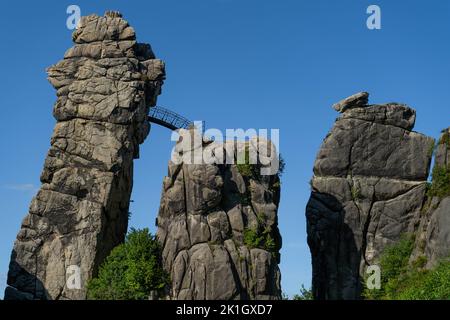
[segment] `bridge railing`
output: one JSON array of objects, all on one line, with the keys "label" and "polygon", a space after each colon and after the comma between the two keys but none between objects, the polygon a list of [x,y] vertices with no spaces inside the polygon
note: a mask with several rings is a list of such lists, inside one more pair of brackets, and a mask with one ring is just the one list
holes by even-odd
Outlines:
[{"label": "bridge railing", "polygon": [[172,130],[182,129],[181,128],[187,129],[194,123],[186,118],[172,111],[162,107],[157,106],[150,108],[149,117],[148,117],[150,122],[156,123]]}]

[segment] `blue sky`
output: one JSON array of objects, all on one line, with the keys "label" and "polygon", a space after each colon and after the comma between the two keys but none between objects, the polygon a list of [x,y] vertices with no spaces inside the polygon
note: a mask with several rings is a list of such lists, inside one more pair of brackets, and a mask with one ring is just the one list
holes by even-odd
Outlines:
[{"label": "blue sky", "polygon": [[[415,1],[315,0],[193,0],[188,1],[162,0],[156,1],[34,1],[26,4],[20,1],[9,3],[0,20],[2,39],[0,84],[2,117],[0,128],[0,244],[0,288],[2,297],[12,244],[39,184],[39,178],[55,121],[50,113],[56,99],[54,90],[46,79],[45,68],[59,61],[71,45],[71,31],[66,28],[66,7],[71,4],[79,5],[83,15],[94,13],[101,14],[108,9],[119,10],[136,30],[139,41],[151,43],[155,52],[167,64],[167,79],[158,103],[174,110],[193,120],[205,120],[209,128],[280,128],[280,150],[287,164],[283,178],[279,222],[283,240],[281,269],[283,291],[290,295],[296,294],[303,282],[308,287],[311,280],[310,254],[306,242],[304,210],[309,196],[309,182],[315,157],[322,141],[338,115],[330,106],[342,98],[362,90],[371,92],[371,103],[398,102],[406,103],[417,110],[418,117],[415,130],[437,138],[442,128],[450,126],[450,2],[442,0]],[[133,195],[131,226],[153,228],[158,209],[163,177],[166,173],[171,147],[170,130],[154,126],[141,151],[141,158],[135,162],[135,181]],[[368,30],[366,26],[366,8],[371,4],[380,5],[382,12],[382,30]]]}]

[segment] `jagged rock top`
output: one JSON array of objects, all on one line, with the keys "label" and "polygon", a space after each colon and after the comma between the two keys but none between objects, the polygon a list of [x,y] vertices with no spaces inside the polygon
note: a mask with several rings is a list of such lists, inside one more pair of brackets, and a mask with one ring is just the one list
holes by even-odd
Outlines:
[{"label": "jagged rock top", "polygon": [[334,109],[342,114],[339,119],[355,119],[399,127],[406,130],[411,131],[415,125],[416,111],[403,104],[394,103],[390,103],[379,105],[369,105],[368,103],[369,93],[365,92],[360,92],[344,99],[333,105]]},{"label": "jagged rock top", "polygon": [[122,14],[118,11],[106,11],[105,13],[105,17],[109,17],[113,18],[117,17],[122,18]]},{"label": "jagged rock top", "polygon": [[368,105],[368,93],[361,92],[343,100],[335,105],[335,109],[342,112],[323,144],[315,163],[314,172],[316,176],[330,176],[345,177],[349,175],[372,176],[417,181],[423,181],[427,179],[430,159],[427,152],[410,152],[410,150],[429,150],[433,144],[433,139],[411,131],[414,127],[416,116],[416,111],[403,104],[391,103],[379,105]]},{"label": "jagged rock top", "polygon": [[108,11],[103,17],[94,14],[82,17],[81,18],[78,26],[72,36],[74,42],[79,44],[88,43],[99,41],[111,40],[115,41],[124,40],[135,40],[135,30],[130,26],[126,20],[122,19],[121,13]]},{"label": "jagged rock top", "polygon": [[354,108],[363,107],[367,105],[369,96],[369,93],[365,92],[359,92],[336,103],[332,106],[335,110],[342,113],[349,109]]},{"label": "jagged rock top", "polygon": [[[164,63],[155,57],[150,45],[136,42],[134,29],[116,12],[109,12],[103,17],[94,14],[82,17],[77,29],[73,34],[75,45],[67,50],[63,60],[48,68],[48,80],[57,90],[58,99],[54,109],[54,116],[59,121],[64,121],[76,118],[88,119],[119,124],[127,124],[134,123],[140,134],[139,142],[144,140],[148,130],[147,115],[149,106],[154,106],[162,84],[165,78]],[[139,98],[143,94],[144,99]]]}]

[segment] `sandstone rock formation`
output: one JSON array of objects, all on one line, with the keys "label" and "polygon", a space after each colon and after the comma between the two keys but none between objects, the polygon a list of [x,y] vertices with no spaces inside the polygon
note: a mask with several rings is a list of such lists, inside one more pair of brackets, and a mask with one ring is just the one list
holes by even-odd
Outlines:
[{"label": "sandstone rock formation", "polygon": [[[74,46],[65,53],[64,59],[48,69],[49,81],[57,90],[57,99],[53,112],[57,121],[41,177],[42,186],[30,205],[29,214],[25,217],[13,249],[8,277],[8,287],[5,294],[5,299],[84,299],[86,295],[86,281],[96,274],[99,265],[114,247],[123,241],[127,230],[129,201],[132,187],[133,159],[139,157],[139,144],[143,142],[149,131],[147,116],[150,106],[155,105],[164,77],[164,64],[154,56],[149,45],[137,43],[134,30],[118,13],[109,12],[103,17],[92,15],[83,17],[73,35]],[[66,270],[76,270],[69,266],[81,269],[81,289],[69,289],[65,281],[72,275]]]},{"label": "sandstone rock formation", "polygon": [[410,260],[415,261],[418,257],[425,257],[425,267],[430,268],[436,265],[440,260],[450,257],[450,197],[448,187],[450,180],[450,128],[444,129],[436,147],[432,186],[431,187],[422,209],[422,215],[419,227],[416,233],[416,242],[415,249]]},{"label": "sandstone rock formation", "polygon": [[[181,131],[181,138],[174,153],[183,157],[182,161],[169,161],[168,175],[164,180],[160,209],[157,221],[158,230],[156,235],[163,246],[163,265],[170,274],[172,282],[170,293],[172,299],[281,299],[279,261],[279,250],[281,246],[281,239],[277,225],[277,210],[280,197],[280,183],[278,175],[261,175],[259,169],[262,165],[210,164],[191,164],[190,160],[196,158],[195,151],[202,147],[209,148],[218,154],[225,149],[226,145],[200,139],[192,139],[200,143],[192,143],[187,147],[180,147],[181,141],[186,141],[185,137],[199,135],[197,130]],[[237,143],[235,150],[249,145]],[[236,158],[236,150],[230,156]]]},{"label": "sandstone rock formation", "polygon": [[366,92],[360,92],[344,99],[337,103],[332,106],[335,110],[342,113],[351,108],[364,107],[368,102],[369,94]]},{"label": "sandstone rock formation", "polygon": [[367,105],[368,94],[360,93],[338,103],[333,107],[342,113],[325,139],[317,156],[314,166],[314,175],[311,181],[312,193],[306,209],[308,242],[311,251],[313,270],[313,293],[316,299],[359,299],[361,291],[361,278],[364,277],[366,267],[376,262],[383,249],[388,245],[397,241],[403,233],[414,233],[419,223],[427,185],[427,180],[434,142],[433,139],[412,131],[415,121],[415,111],[405,105],[392,103],[381,105]]}]

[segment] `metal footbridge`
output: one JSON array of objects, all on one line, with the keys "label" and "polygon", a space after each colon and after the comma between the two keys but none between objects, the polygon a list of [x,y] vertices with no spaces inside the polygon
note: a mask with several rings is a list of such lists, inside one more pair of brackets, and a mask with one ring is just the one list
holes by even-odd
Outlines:
[{"label": "metal footbridge", "polygon": [[195,124],[186,118],[172,111],[162,107],[157,106],[151,108],[149,113],[148,120],[153,123],[157,124],[172,130],[182,129],[187,129]]}]

